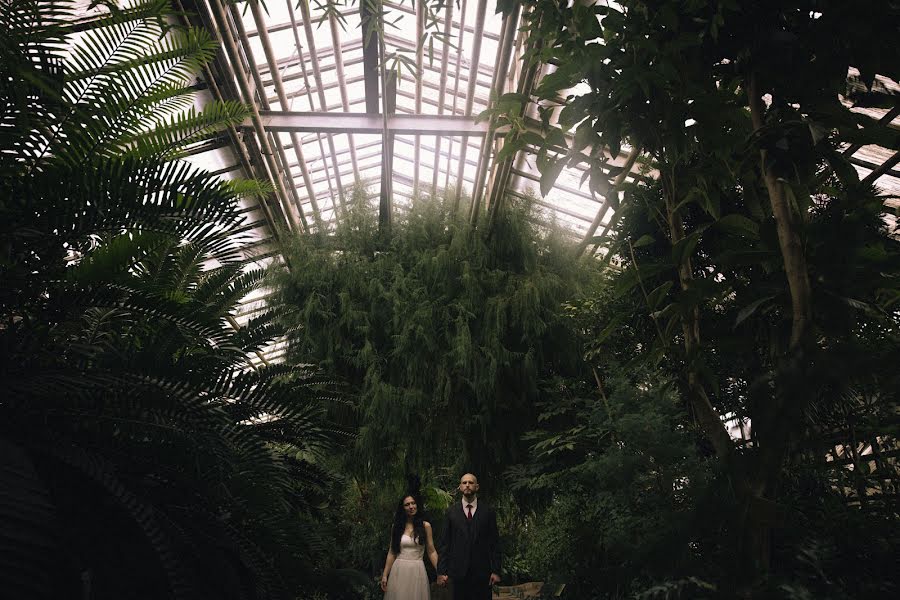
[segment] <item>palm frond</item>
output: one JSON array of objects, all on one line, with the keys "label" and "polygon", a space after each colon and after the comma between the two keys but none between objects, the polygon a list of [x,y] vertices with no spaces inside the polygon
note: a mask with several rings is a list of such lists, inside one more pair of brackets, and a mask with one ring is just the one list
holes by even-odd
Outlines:
[{"label": "palm frond", "polygon": [[87,235],[99,233],[118,233],[125,229],[162,232],[178,235],[189,240],[202,237],[214,226],[219,229],[238,223],[240,219],[227,188],[213,176],[186,163],[161,163],[152,160],[129,157],[101,162],[88,171],[70,173],[68,167],[48,168],[40,179],[24,182],[22,193],[27,193],[31,201],[30,211],[22,205],[18,217],[33,228],[67,241],[74,241]]},{"label": "palm frond", "polygon": [[161,118],[151,123],[149,129],[129,138],[120,139],[118,143],[129,151],[141,155],[152,155],[170,158],[177,158],[183,151],[189,145],[208,138],[214,134],[225,129],[230,125],[239,125],[250,112],[244,105],[236,102],[212,102],[204,106],[203,111],[198,111],[192,107],[186,112],[179,113],[166,120]]},{"label": "palm frond", "polygon": [[233,306],[242,298],[246,297],[253,290],[257,288],[265,278],[266,275],[264,269],[254,269],[241,274],[233,279],[225,292],[218,297],[217,301],[214,305],[218,314],[223,314],[226,308]]},{"label": "palm frond", "polygon": [[[308,369],[279,365],[248,371],[252,352],[283,333],[270,310],[256,315],[236,332],[230,323],[239,301],[262,285],[263,272],[250,266],[238,196],[270,192],[266,185],[242,180],[226,181],[177,158],[184,148],[244,118],[245,108],[233,103],[214,104],[199,112],[192,109],[191,84],[199,68],[213,57],[214,44],[205,30],[173,28],[166,0],[144,0],[125,10],[103,0],[109,14],[73,36],[74,3],[13,0],[0,4],[0,100],[9,109],[0,116],[0,233],[5,242],[0,297],[0,386],[0,445],[20,447],[25,460],[5,463],[0,472],[0,518],[18,517],[23,551],[0,557],[0,576],[13,571],[23,597],[40,595],[47,555],[45,525],[55,510],[67,535],[81,525],[65,521],[74,506],[92,518],[99,509],[126,515],[135,530],[91,532],[112,542],[143,548],[164,571],[153,574],[177,597],[215,597],[220,575],[231,572],[234,583],[259,598],[286,594],[282,574],[300,570],[313,551],[297,517],[314,510],[320,472],[311,466],[339,437],[323,416],[334,389]],[[77,559],[88,567],[103,557],[87,554]],[[278,448],[291,448],[305,458],[286,458]],[[55,489],[48,498],[41,486]]]},{"label": "palm frond", "polygon": [[157,232],[126,232],[114,236],[86,254],[83,259],[76,262],[67,272],[69,280],[85,284],[93,282],[97,283],[108,280],[111,275],[128,273],[149,254],[163,247],[168,247],[173,238]]},{"label": "palm frond", "polygon": [[271,182],[248,179],[231,179],[225,183],[235,197],[262,196],[274,192],[274,187]]},{"label": "palm frond", "polygon": [[105,154],[118,150],[143,132],[147,118],[155,115],[160,104],[184,93],[186,84],[194,73],[214,57],[215,44],[207,31],[193,28],[163,33],[155,21],[145,20],[116,24],[92,30],[81,43],[73,47],[66,89],[71,110],[60,121],[48,143],[45,152],[71,164],[76,164],[95,154]]},{"label": "palm frond", "polygon": [[216,268],[205,271],[199,279],[192,296],[195,301],[201,304],[206,305],[221,294],[227,291],[235,278],[238,277],[242,270],[242,263],[235,262],[226,264]]},{"label": "palm frond", "polygon": [[21,170],[24,165],[16,158],[30,155],[40,148],[42,133],[62,107],[64,62],[62,52],[65,40],[62,27],[70,8],[70,2],[39,1],[5,1],[0,8],[0,31],[4,32],[0,39],[0,101],[4,107],[0,120],[0,166],[4,172]]}]

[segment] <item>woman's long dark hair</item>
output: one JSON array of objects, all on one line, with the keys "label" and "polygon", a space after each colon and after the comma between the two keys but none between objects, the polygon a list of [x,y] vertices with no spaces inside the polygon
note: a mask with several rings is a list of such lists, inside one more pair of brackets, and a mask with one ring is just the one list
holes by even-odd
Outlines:
[{"label": "woman's long dark hair", "polygon": [[419,489],[419,478],[411,475],[409,483],[409,490],[399,499],[395,513],[391,534],[391,550],[394,555],[399,555],[401,538],[405,530],[406,526],[407,517],[403,506],[406,498],[412,497],[417,506],[417,511],[413,518],[413,538],[416,543],[420,545],[425,545],[426,541],[426,536],[424,527],[423,506],[420,500]]}]

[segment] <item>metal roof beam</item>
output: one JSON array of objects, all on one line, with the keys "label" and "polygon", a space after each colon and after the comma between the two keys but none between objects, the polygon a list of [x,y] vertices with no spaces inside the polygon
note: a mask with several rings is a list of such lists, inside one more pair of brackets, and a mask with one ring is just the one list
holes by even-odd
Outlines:
[{"label": "metal roof beam", "polygon": [[[509,70],[511,56],[515,41],[521,6],[517,5],[504,19],[501,39],[497,51],[496,67],[492,83],[491,105],[504,93],[507,74]],[[479,164],[476,174],[475,185],[473,189],[469,215],[471,223],[475,224],[478,220],[484,192],[484,188],[489,164],[492,162],[496,128],[494,125],[495,119],[492,118],[489,133],[484,138],[481,152],[479,156]],[[467,99],[471,103],[472,97]]]},{"label": "metal roof beam", "polygon": [[[416,0],[415,5],[416,29],[416,72],[415,85],[414,114],[422,114],[422,97],[424,72],[423,68],[424,56],[425,8],[425,0]],[[413,188],[415,194],[419,186],[419,167],[421,154],[420,141],[420,135],[416,133],[414,145],[414,161],[415,165],[413,177]]]},{"label": "metal roof beam", "polygon": [[580,223],[587,223],[586,219],[581,215],[573,211],[567,209],[563,206],[560,206],[547,202],[536,196],[530,196],[524,193],[510,189],[506,191],[508,195],[530,202],[554,212],[568,216]]},{"label": "metal roof beam", "polygon": [[[307,99],[309,104],[310,110],[316,110],[313,95],[313,91],[309,79],[301,41],[299,35],[299,29],[293,7],[292,0],[286,0],[286,6],[291,23],[295,25],[291,29],[295,47],[295,53],[298,59],[298,65],[305,86]],[[328,182],[329,196],[334,209],[335,197],[334,191],[330,177]],[[325,151],[321,135],[316,135],[321,157],[325,157]],[[309,47],[309,57],[310,61],[315,60],[315,46]],[[287,109],[291,105],[282,103],[282,108]],[[329,136],[329,144],[333,150],[333,142]],[[331,52],[338,52],[335,48]],[[319,89],[318,94],[323,94]],[[312,189],[308,193],[313,194]],[[310,206],[318,204],[314,202]]]},{"label": "metal roof beam", "polygon": [[[441,66],[438,101],[438,114],[443,116],[448,75],[449,51],[454,2],[448,2],[446,8],[444,35],[444,40],[441,57]],[[438,163],[440,156],[441,136],[436,137],[436,149],[434,155],[433,174],[431,192],[432,196],[436,193],[438,176]],[[425,78],[423,73],[421,78]]]},{"label": "metal roof beam", "polygon": [[[271,181],[273,189],[271,193],[257,197],[257,205],[268,221],[271,234],[277,239],[280,234],[280,219],[284,219],[284,225],[290,228],[291,216],[283,212],[277,193],[274,191],[275,185],[263,163],[261,155],[251,156],[251,151],[234,125],[228,124],[227,130],[232,142],[234,152],[239,159],[238,167],[243,169],[245,176]],[[224,91],[218,84],[214,70],[223,70],[221,64],[227,65],[224,55],[217,53],[216,59],[203,67],[203,76],[213,97],[221,102],[227,98],[237,98],[239,93],[234,87],[234,78],[229,78],[223,81]],[[175,4],[188,24],[197,24],[204,26],[212,18],[207,11],[202,16],[196,9],[189,15],[181,0],[176,0]],[[196,8],[194,4],[190,4],[191,8]]]},{"label": "metal roof beam", "polygon": [[[900,114],[900,105],[897,105],[879,119],[878,123],[881,125],[885,125],[890,126],[894,118]],[[863,147],[863,144],[853,144],[842,152],[846,156],[852,156],[857,151]]]},{"label": "metal roof beam", "polygon": [[[289,132],[352,133],[369,134],[382,134],[385,128],[382,115],[362,113],[335,113],[280,111],[260,111],[260,118],[263,128],[268,131]],[[387,131],[399,135],[473,136],[480,137],[488,134],[489,126],[486,122],[474,123],[470,116],[397,114],[389,114],[387,118]],[[248,119],[240,126],[249,128],[254,124]],[[498,129],[498,133],[503,134],[507,129]]]},{"label": "metal roof beam", "polygon": [[365,82],[366,112],[370,114],[379,114],[379,89],[380,85],[379,66],[379,49],[381,45],[377,31],[377,24],[371,23],[372,19],[377,19],[376,15],[372,13],[372,7],[369,2],[361,1],[359,10],[361,19],[361,33],[363,44],[364,70]]},{"label": "metal roof beam", "polygon": [[[348,81],[345,75],[344,68],[343,52],[338,50],[341,46],[337,18],[332,14],[329,19],[335,62],[335,68],[341,97],[342,107],[345,112],[350,112],[350,104],[347,86]],[[348,135],[349,148],[354,174],[354,180],[358,180],[360,176],[357,160],[356,151],[356,145],[353,135]]]},{"label": "metal roof beam", "polygon": [[[382,4],[388,8],[409,14],[413,14],[413,9],[402,3],[398,3],[385,0]],[[465,10],[461,10],[461,21],[452,21],[452,28],[461,29],[468,33],[475,33],[475,28],[471,26],[466,27],[464,18]],[[499,35],[489,31],[482,31],[481,35],[485,39],[496,41],[498,41],[500,37]],[[439,22],[444,20],[439,20]]]},{"label": "metal roof beam", "polygon": [[[489,212],[488,225],[489,230],[493,230],[493,226],[503,202],[513,168],[514,160],[524,163],[524,153],[518,152],[513,156],[509,156],[499,163],[495,161],[492,167],[486,194],[487,208]],[[523,61],[520,70],[511,69],[507,85],[512,86],[517,74],[517,92],[530,98],[535,83],[541,69],[540,63],[529,63]],[[528,107],[524,102],[517,114],[523,118]],[[521,32],[517,45],[524,42],[526,32]]]},{"label": "metal roof beam", "polygon": [[[480,56],[482,39],[484,31],[486,7],[487,0],[478,0],[478,4],[476,10],[476,22],[474,32],[472,52],[472,56],[470,60],[470,70],[464,115],[471,117]],[[457,179],[457,188],[455,197],[457,204],[461,194],[461,188],[465,163],[465,158],[468,146],[467,141],[467,136],[463,136],[461,154]]]},{"label": "metal roof beam", "polygon": [[[294,53],[290,56],[278,59],[276,65],[278,70],[284,72],[285,70],[304,65],[311,60],[311,53],[307,52],[303,52],[300,54]],[[362,40],[349,40],[340,45],[340,53],[344,55],[361,50],[362,46]],[[321,63],[325,64],[325,59],[330,58],[334,58],[335,53],[333,48],[323,48],[316,53]],[[264,81],[267,85],[271,83],[271,76],[269,67],[267,63],[257,65],[261,76],[265,77]],[[298,73],[294,75],[290,75],[283,73],[282,77],[285,82],[293,81],[302,77],[302,73]],[[363,62],[361,53],[359,58],[353,63],[345,60],[345,64],[355,64]],[[328,66],[322,66],[323,72],[329,70],[334,67],[329,62]],[[292,31],[296,34],[297,29]]]},{"label": "metal roof beam", "polygon": [[[326,110],[327,104],[323,88],[323,81],[315,47],[315,40],[311,23],[310,9],[308,3],[300,2],[301,15],[303,19],[307,43],[311,58],[310,62],[316,84],[320,107],[322,110]],[[346,205],[343,186],[337,166],[336,150],[332,136],[328,135],[327,140],[334,170],[334,178],[337,189],[337,193],[342,211],[346,213]],[[289,13],[293,14],[293,10],[291,0],[287,0]]]},{"label": "metal roof beam", "polygon": [[[272,69],[273,83],[281,106],[289,106],[279,71],[274,66],[276,59],[268,34],[264,27],[264,18],[258,0],[250,0],[250,5],[254,20],[261,33],[260,40],[267,62]],[[311,184],[308,168],[296,133],[291,133],[291,139],[293,143],[293,149],[305,183],[309,188]],[[314,198],[312,198],[313,217],[319,230],[322,230],[320,211]],[[289,179],[294,180],[290,173],[290,165],[285,156],[283,166],[287,172]],[[298,200],[296,209],[302,214],[303,210]],[[260,90],[262,96],[265,90]]]},{"label": "metal roof beam", "polygon": [[[253,99],[253,94],[242,67],[239,52],[230,31],[225,10],[219,0],[210,0],[209,5],[211,18],[208,23],[211,27],[215,36],[224,42],[225,54],[229,60],[222,62],[226,66],[230,63],[230,75],[235,78],[244,101],[250,105],[252,112],[250,120],[257,136],[261,154],[271,180],[275,183],[277,194],[281,201],[282,209],[288,222],[288,226],[295,230],[299,229],[291,217],[290,204],[290,197],[283,180],[281,171],[275,159],[271,144],[259,121],[258,108]],[[306,224],[301,212],[301,221],[306,230]]]},{"label": "metal roof beam", "polygon": [[[245,62],[238,62],[234,70],[240,70],[240,75],[246,77],[244,69],[250,72],[256,87],[255,91],[259,102],[259,108],[265,109],[269,108],[258,73],[253,66],[255,62],[253,51],[247,39],[242,16],[236,6],[231,4],[226,7],[223,3],[222,25],[219,30],[219,36],[223,35],[234,44],[232,36],[236,37],[240,42]],[[291,181],[292,177],[286,166],[287,160],[282,143],[277,135],[273,135],[269,144],[274,148],[276,153],[273,158],[280,181],[284,177]],[[290,186],[289,191],[305,233],[309,231],[309,225],[300,206],[299,197],[294,186]],[[255,104],[252,95],[245,101]],[[228,20],[225,10],[230,11],[231,21]],[[219,0],[209,0],[212,6]],[[238,52],[237,61],[241,58]]]},{"label": "metal roof beam", "polygon": [[[591,242],[598,228],[602,223],[606,213],[612,208],[611,198],[615,198],[617,204],[619,190],[629,174],[641,151],[641,146],[634,146],[631,151],[621,172],[617,175],[607,193],[606,198],[582,240],[579,244],[576,250],[576,256],[580,257]],[[613,217],[605,227],[601,236],[605,235],[615,224],[617,217],[620,213],[616,212]]]},{"label": "metal roof beam", "polygon": [[876,182],[878,178],[887,173],[891,172],[893,167],[900,162],[900,152],[897,152],[887,159],[878,167],[873,170],[865,177],[860,182],[864,184],[871,184]]},{"label": "metal roof beam", "polygon": [[[413,9],[404,4],[388,1],[383,2],[384,7],[408,14],[413,14]],[[273,34],[284,31],[290,30],[293,26],[290,22],[283,22],[269,26],[268,29],[269,34]],[[465,32],[471,33],[475,30],[472,26],[464,27],[465,22],[463,18],[461,21],[452,21],[452,27],[458,29],[463,28]],[[499,35],[491,32],[484,32],[485,39],[496,41],[499,39]],[[247,35],[251,38],[259,35],[259,31],[255,30],[248,30]],[[352,16],[352,11],[339,11],[342,16]],[[318,25],[318,20],[315,24]]]},{"label": "metal roof beam", "polygon": [[[462,0],[460,15],[460,31],[456,55],[453,98],[453,102],[451,114],[456,115],[459,96],[459,90],[461,70],[462,47],[463,47],[465,28],[465,21],[467,5],[467,0]],[[449,189],[450,174],[449,161],[444,187]],[[452,136],[449,141],[449,148],[448,153],[452,158],[453,140]],[[459,186],[457,186],[457,199],[459,192]]]}]

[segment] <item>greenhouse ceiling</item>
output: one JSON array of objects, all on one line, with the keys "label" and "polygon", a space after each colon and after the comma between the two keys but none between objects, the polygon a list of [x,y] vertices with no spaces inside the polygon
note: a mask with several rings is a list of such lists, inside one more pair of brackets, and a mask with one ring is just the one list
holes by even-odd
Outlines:
[{"label": "greenhouse ceiling", "polygon": [[[551,218],[580,239],[592,237],[613,215],[604,199],[580,184],[586,166],[580,164],[564,171],[551,191],[541,197],[533,154],[521,150],[504,165],[491,160],[503,145],[503,128],[491,132],[487,122],[475,123],[475,117],[488,107],[489,97],[534,86],[541,73],[526,70],[522,60],[524,34],[518,31],[518,13],[504,19],[487,0],[456,0],[436,10],[434,3],[384,1],[383,49],[377,34],[367,36],[363,22],[371,3],[298,2],[291,0],[230,4],[221,0],[173,0],[176,7],[189,15],[190,23],[208,28],[220,43],[218,56],[200,84],[202,96],[243,101],[254,106],[254,116],[226,137],[198,145],[192,160],[211,167],[226,176],[252,175],[275,183],[275,199],[252,214],[270,225],[287,222],[297,232],[331,229],[340,215],[347,191],[358,178],[373,196],[373,204],[383,197],[391,212],[403,211],[416,189],[426,194],[437,188],[456,189],[471,206],[484,205],[503,194],[522,195],[533,193],[544,217]],[[608,161],[611,168],[628,162],[627,151]],[[85,11],[85,22],[103,8]],[[532,105],[525,119],[537,117]],[[387,74],[399,71],[396,81]]]},{"label": "greenhouse ceiling", "polygon": [[[350,189],[357,179],[365,185],[374,208],[384,220],[405,210],[417,189],[423,195],[442,188],[457,191],[470,215],[509,196],[533,196],[540,217],[563,227],[579,244],[579,251],[598,251],[596,240],[610,229],[619,194],[610,202],[586,183],[587,160],[564,169],[552,188],[541,195],[533,145],[497,159],[504,143],[504,129],[475,118],[502,94],[512,92],[527,95],[556,67],[546,64],[530,67],[523,58],[526,49],[518,10],[505,17],[488,0],[458,0],[444,3],[416,0],[385,1],[283,0],[228,2],[224,0],[172,0],[185,22],[207,29],[218,42],[217,56],[196,83],[200,105],[212,98],[239,101],[253,107],[252,117],[220,137],[197,144],[187,158],[225,177],[254,177],[271,183],[276,193],[246,202],[246,232],[262,257],[274,255],[270,241],[274,231],[286,229],[298,233],[332,230],[342,214]],[[888,206],[900,208],[900,153],[877,146],[851,145],[842,149],[865,183],[873,183],[884,192]],[[627,146],[616,157],[606,155],[604,168],[617,183],[654,175],[654,171]],[[851,109],[900,130],[900,107]],[[84,0],[83,18],[76,28],[86,29],[107,9]],[[529,126],[539,127],[537,106],[530,102],[522,115]],[[237,321],[241,322],[260,306],[259,297],[249,298]],[[879,76],[875,84],[892,95],[900,92],[897,83]],[[383,14],[382,29],[366,24]],[[579,94],[578,86],[559,95]]]},{"label": "greenhouse ceiling", "polygon": [[[522,59],[525,42],[517,11],[504,18],[488,0],[457,0],[445,3],[416,0],[384,1],[382,34],[372,25],[379,12],[379,2],[270,0],[230,3],[223,0],[173,0],[193,25],[204,26],[219,42],[218,56],[198,85],[204,97],[239,100],[254,107],[253,116],[226,136],[197,146],[191,159],[226,176],[253,176],[273,182],[277,193],[265,203],[246,207],[254,224],[286,224],[296,232],[330,230],[340,215],[350,187],[357,179],[363,182],[384,216],[403,210],[414,194],[446,188],[463,193],[471,213],[506,195],[534,195],[542,216],[558,223],[582,243],[582,250],[612,222],[611,205],[584,182],[587,161],[565,169],[549,192],[541,195],[533,148],[529,146],[500,161],[493,160],[504,144],[504,130],[474,119],[493,99],[506,92],[529,93],[554,67],[529,68]],[[865,182],[873,182],[889,195],[900,195],[899,154],[876,146],[853,146],[843,149]],[[899,109],[853,108],[900,129]],[[628,180],[634,180],[638,167],[626,148],[606,162],[612,168],[629,167]],[[896,83],[879,77],[878,84],[895,93],[900,90]],[[523,117],[537,121],[536,105],[530,104]],[[104,8],[83,11],[88,24]]]}]

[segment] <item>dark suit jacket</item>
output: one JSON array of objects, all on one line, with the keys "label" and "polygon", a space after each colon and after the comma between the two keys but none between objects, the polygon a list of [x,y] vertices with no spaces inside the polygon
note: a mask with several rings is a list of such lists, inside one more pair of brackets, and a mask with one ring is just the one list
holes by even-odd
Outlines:
[{"label": "dark suit jacket", "polygon": [[495,512],[479,499],[478,507],[473,516],[472,523],[468,523],[461,501],[457,500],[450,507],[447,512],[444,529],[439,548],[438,575],[447,575],[454,579],[460,579],[469,575],[474,578],[483,578],[487,581],[491,573],[500,574],[501,564],[501,556],[498,531]]}]

